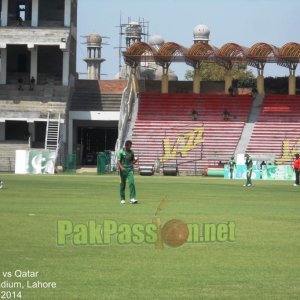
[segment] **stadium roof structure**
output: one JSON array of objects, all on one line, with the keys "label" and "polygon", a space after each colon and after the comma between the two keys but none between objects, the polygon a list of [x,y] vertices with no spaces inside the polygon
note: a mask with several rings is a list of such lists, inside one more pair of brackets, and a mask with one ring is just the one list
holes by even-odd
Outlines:
[{"label": "stadium roof structure", "polygon": [[239,45],[234,43],[227,43],[222,46],[217,52],[217,62],[221,65],[222,65],[227,69],[231,69],[234,62],[245,61],[246,56],[246,52],[247,50]]},{"label": "stadium roof structure", "polygon": [[292,42],[285,44],[281,48],[265,43],[257,43],[249,48],[244,47],[235,43],[226,43],[219,49],[207,43],[195,43],[190,48],[186,48],[176,43],[172,42],[163,43],[158,50],[152,46],[144,42],[136,42],[123,53],[125,63],[133,67],[137,66],[140,62],[153,61],[162,66],[167,67],[173,62],[184,62],[196,68],[198,68],[203,61],[217,63],[223,66],[227,69],[231,69],[234,63],[246,63],[262,71],[266,63],[276,63],[281,66],[289,68],[291,70],[295,70],[300,60],[300,44]]},{"label": "stadium roof structure", "polygon": [[286,44],[282,47],[279,50],[278,55],[278,59],[277,64],[281,66],[289,68],[292,73],[294,74],[298,63],[299,62],[300,50],[300,44],[291,42]]},{"label": "stadium roof structure", "polygon": [[137,42],[133,44],[127,49],[126,54],[124,52],[123,54],[125,61],[125,63],[133,67],[134,67],[139,64],[139,62],[143,61],[147,58],[148,61],[153,61],[153,59],[151,59],[151,55],[153,58],[153,50],[154,50],[151,46],[144,42]]},{"label": "stadium roof structure", "polygon": [[203,61],[208,61],[214,58],[215,56],[216,49],[210,45],[206,43],[195,43],[195,44],[191,46],[186,55],[185,58],[187,64],[192,66],[196,68],[198,68]]},{"label": "stadium roof structure", "polygon": [[157,52],[156,54],[155,52],[156,63],[162,66],[164,66],[168,65],[172,62],[175,57],[185,57],[186,53],[187,53],[187,49],[180,45],[176,43],[172,42],[166,42],[168,43],[163,43]]},{"label": "stadium roof structure", "polygon": [[267,62],[277,62],[277,59],[279,51],[278,48],[272,45],[265,43],[255,43],[250,49],[246,50],[246,56],[248,64],[252,66],[257,68],[259,70],[263,70],[264,67]]}]

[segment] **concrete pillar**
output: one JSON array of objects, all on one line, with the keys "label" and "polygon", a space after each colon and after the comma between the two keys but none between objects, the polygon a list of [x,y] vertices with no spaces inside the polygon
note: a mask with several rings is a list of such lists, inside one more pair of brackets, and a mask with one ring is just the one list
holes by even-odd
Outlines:
[{"label": "concrete pillar", "polygon": [[199,68],[195,68],[194,70],[193,83],[193,93],[198,94],[200,94],[200,86],[201,84],[200,79],[201,81],[200,74],[200,70]]},{"label": "concrete pillar", "polygon": [[31,139],[31,142],[34,142],[35,140],[35,123],[33,122],[29,122],[28,125],[28,130],[31,136],[30,135]]},{"label": "concrete pillar", "polygon": [[296,95],[296,79],[295,75],[290,75],[289,78],[289,95]]},{"label": "concrete pillar", "polygon": [[101,70],[100,72],[101,65],[99,65],[101,64],[97,65],[96,70],[96,75],[98,80],[100,80],[101,76]]},{"label": "concrete pillar", "polygon": [[86,75],[88,80],[89,78],[89,62],[87,62],[87,74]]},{"label": "concrete pillar", "polygon": [[71,25],[71,0],[65,0],[64,18],[64,26],[66,27],[70,27]]},{"label": "concrete pillar", "polygon": [[94,63],[95,62],[90,62],[88,68],[88,79],[91,80],[96,80],[98,79],[97,74],[96,67]]},{"label": "concrete pillar", "polygon": [[98,79],[97,76],[97,69],[96,64],[93,64],[93,79],[97,80]]},{"label": "concrete pillar", "polygon": [[169,84],[168,80],[169,82],[168,75],[168,67],[163,67],[162,83],[161,84],[161,93],[168,93],[168,82]]},{"label": "concrete pillar", "polygon": [[30,72],[30,78],[33,77],[35,78],[37,84],[38,76],[38,66],[37,68],[38,60],[38,46],[34,46],[36,47],[29,48],[29,49],[31,53],[31,57]]},{"label": "concrete pillar", "polygon": [[262,75],[258,75],[257,80],[257,88],[258,94],[263,94],[265,93],[264,88],[264,76]]},{"label": "concrete pillar", "polygon": [[69,82],[69,51],[63,51],[63,76],[62,83],[64,86],[68,86]]},{"label": "concrete pillar", "polygon": [[1,19],[1,26],[7,26],[8,22],[8,0],[2,0],[2,4]]},{"label": "concrete pillar", "polygon": [[6,84],[7,80],[7,48],[2,48],[1,51],[1,63],[0,80],[0,84]]},{"label": "concrete pillar", "polygon": [[38,25],[38,20],[39,4],[39,0],[32,0],[32,15],[31,26],[33,27],[37,27]]},{"label": "concrete pillar", "polygon": [[0,141],[5,141],[5,120],[4,122],[0,122]]},{"label": "concrete pillar", "polygon": [[227,70],[225,76],[224,81],[225,79],[225,94],[229,94],[228,90],[231,86],[232,88],[232,84],[233,78],[231,72],[231,70]]},{"label": "concrete pillar", "polygon": [[89,79],[95,79],[95,75],[94,64],[91,63],[90,70],[90,74]]},{"label": "concrete pillar", "polygon": [[89,62],[87,65],[87,79],[90,80],[92,75],[92,66]]}]

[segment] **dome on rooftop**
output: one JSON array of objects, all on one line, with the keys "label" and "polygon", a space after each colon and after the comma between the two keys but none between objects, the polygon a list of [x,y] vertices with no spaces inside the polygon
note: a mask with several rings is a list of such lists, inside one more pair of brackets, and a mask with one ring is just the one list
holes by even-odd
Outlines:
[{"label": "dome on rooftop", "polygon": [[154,46],[160,46],[165,42],[162,36],[158,35],[153,35],[149,37],[149,45]]},{"label": "dome on rooftop", "polygon": [[89,45],[93,44],[96,45],[100,45],[102,43],[102,39],[100,35],[96,33],[92,33],[94,34],[90,34],[87,38],[87,44]]},{"label": "dome on rooftop", "polygon": [[141,37],[142,33],[142,27],[139,23],[135,22],[131,22],[126,26],[125,31],[127,39],[128,37],[133,38],[137,38]]},{"label": "dome on rooftop", "polygon": [[193,31],[194,39],[195,42],[208,42],[209,40],[210,31],[208,27],[209,26],[207,26],[203,24],[198,24],[200,25],[195,26]]}]

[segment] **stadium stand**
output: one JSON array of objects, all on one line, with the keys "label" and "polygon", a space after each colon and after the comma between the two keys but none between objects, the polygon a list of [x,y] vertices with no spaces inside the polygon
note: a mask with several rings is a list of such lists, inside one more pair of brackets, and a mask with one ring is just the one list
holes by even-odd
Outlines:
[{"label": "stadium stand", "polygon": [[88,80],[78,80],[76,83],[75,90],[72,96],[70,109],[74,111],[118,111],[120,107],[121,99],[123,90],[126,86],[126,80],[121,81],[113,80],[108,81]]},{"label": "stadium stand", "polygon": [[291,123],[300,121],[300,96],[296,96],[273,94],[275,95],[267,95],[265,96],[260,116],[258,120],[260,122],[282,122],[286,123],[287,122],[291,122]]},{"label": "stadium stand", "polygon": [[[240,137],[244,124],[247,120],[252,101],[251,96],[240,96],[232,97],[224,95],[209,95],[201,96],[193,94],[158,94],[142,93],[141,96],[138,117],[135,126],[133,137],[134,146],[136,153],[139,157],[139,165],[153,165],[158,158],[165,164],[177,162],[179,165],[179,172],[185,172],[189,173],[201,171],[211,164],[217,164],[220,160],[227,161],[234,152]],[[224,110],[229,111],[229,119],[224,121]],[[197,113],[196,120],[192,114],[194,109]]]},{"label": "stadium stand", "polygon": [[[275,154],[276,159],[280,159],[284,154],[284,152],[289,151],[293,148],[300,137],[300,129],[299,125],[300,119],[300,96],[278,95],[266,95],[262,106],[260,115],[256,124],[246,152],[253,153],[271,153]],[[290,149],[284,149],[283,142],[288,141]]]}]

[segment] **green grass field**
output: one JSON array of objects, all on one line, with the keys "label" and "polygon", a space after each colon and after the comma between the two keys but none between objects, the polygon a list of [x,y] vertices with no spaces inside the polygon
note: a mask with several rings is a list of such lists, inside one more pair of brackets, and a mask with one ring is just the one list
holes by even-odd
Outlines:
[{"label": "green grass field", "polygon": [[[21,282],[24,288],[0,288],[1,291],[21,291],[22,299],[226,299],[300,299],[300,204],[299,189],[293,187],[292,182],[255,182],[253,187],[245,188],[242,181],[233,181],[196,177],[144,177],[136,176],[136,181],[139,205],[120,205],[118,196],[119,180],[117,176],[64,175],[52,176],[29,176],[1,175],[6,187],[0,191],[0,236],[1,246],[0,265],[1,275],[0,282]],[[134,224],[138,223],[145,224],[151,223],[158,205],[165,196],[170,199],[160,214],[162,224],[172,219],[179,219],[187,223],[212,223],[217,224],[230,221],[235,222],[235,241],[227,242],[187,243],[177,249],[165,246],[163,250],[156,250],[152,243],[133,244],[120,244],[114,241],[109,245],[88,245],[76,246],[72,244],[72,237],[68,238],[66,246],[57,246],[57,221],[62,220],[70,220],[75,224],[84,223],[93,220],[100,224],[105,220],[114,220],[119,223]],[[35,289],[26,287],[27,281],[57,282],[56,289]],[[13,275],[16,270],[40,272],[37,278],[20,278]],[[12,272],[12,278],[4,277],[8,272]]]}]

